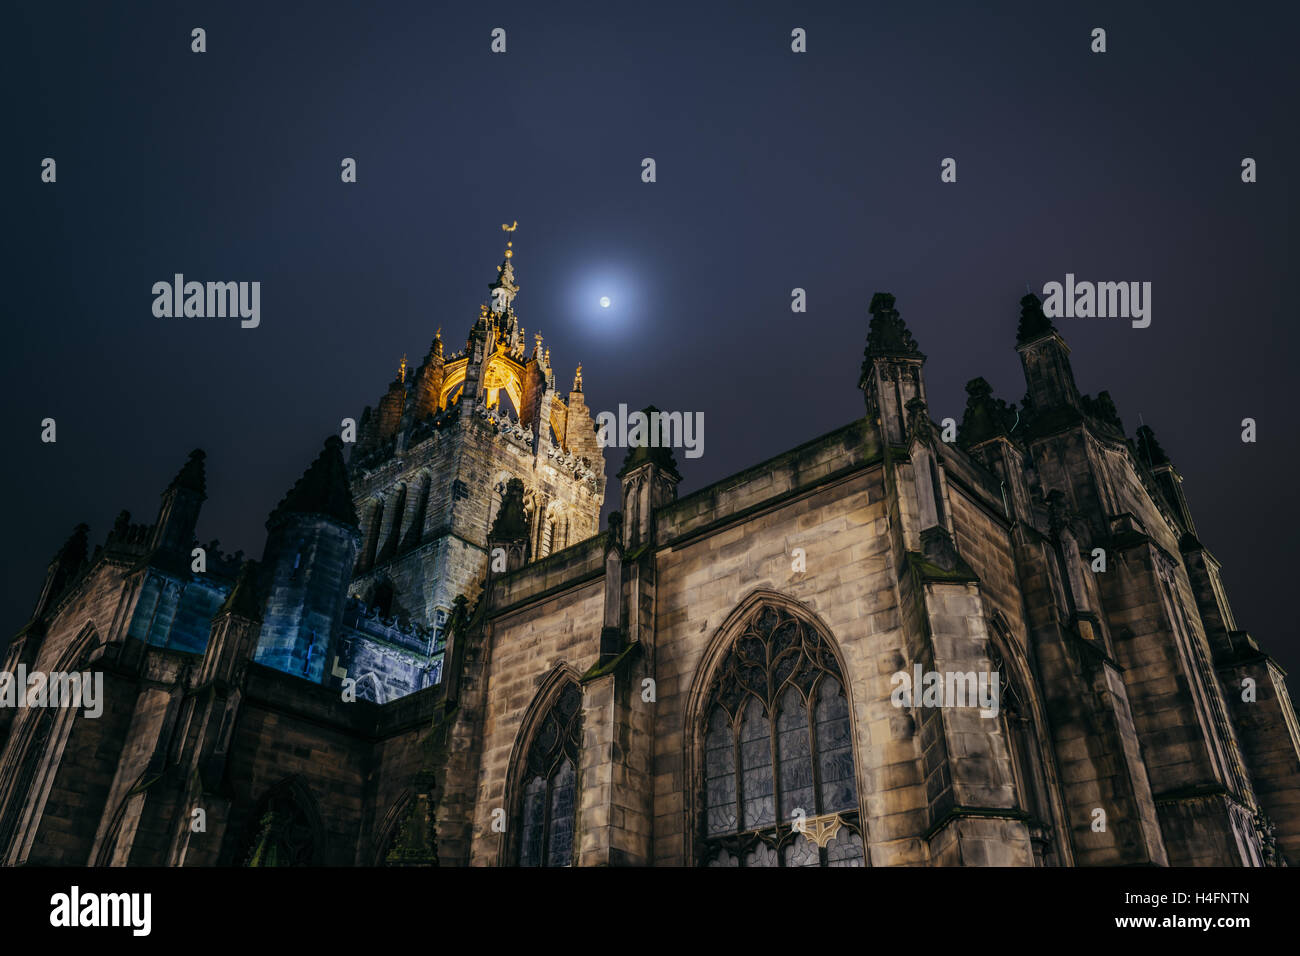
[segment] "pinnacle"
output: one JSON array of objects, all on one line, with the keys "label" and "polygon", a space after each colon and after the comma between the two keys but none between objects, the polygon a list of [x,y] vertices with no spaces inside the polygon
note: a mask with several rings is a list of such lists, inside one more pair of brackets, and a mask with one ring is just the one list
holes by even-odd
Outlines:
[{"label": "pinnacle", "polygon": [[867,361],[883,356],[924,358],[915,340],[895,307],[895,297],[888,293],[878,292],[873,296],[869,309],[871,316],[865,357]]},{"label": "pinnacle", "polygon": [[1020,319],[1017,335],[1017,344],[1024,344],[1047,333],[1055,330],[1051,322],[1044,313],[1041,301],[1036,295],[1031,292],[1020,299],[1021,308]]},{"label": "pinnacle", "polygon": [[168,489],[177,488],[192,491],[201,496],[205,495],[205,452],[201,449],[196,449],[190,452],[188,459],[177,474],[168,485]]},{"label": "pinnacle", "polygon": [[343,441],[336,435],[332,435],[325,441],[323,450],[272,513],[268,525],[278,516],[293,513],[322,515],[356,528],[358,523],[349,487],[347,472],[343,457]]}]

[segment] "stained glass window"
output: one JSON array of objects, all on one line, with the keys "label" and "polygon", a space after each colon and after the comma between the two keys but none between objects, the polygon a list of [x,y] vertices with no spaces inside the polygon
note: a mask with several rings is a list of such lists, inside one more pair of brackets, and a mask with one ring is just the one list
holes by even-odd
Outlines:
[{"label": "stained glass window", "polygon": [[539,727],[528,751],[518,814],[520,839],[518,856],[520,866],[567,866],[572,864],[574,852],[577,775],[580,747],[580,716],[582,696],[577,684],[569,683],[564,687]]},{"label": "stained glass window", "polygon": [[858,808],[848,704],[837,661],[829,645],[817,629],[777,606],[762,605],[750,615],[719,669],[710,690],[705,718],[700,817],[700,862],[707,866],[864,866],[866,861]]}]

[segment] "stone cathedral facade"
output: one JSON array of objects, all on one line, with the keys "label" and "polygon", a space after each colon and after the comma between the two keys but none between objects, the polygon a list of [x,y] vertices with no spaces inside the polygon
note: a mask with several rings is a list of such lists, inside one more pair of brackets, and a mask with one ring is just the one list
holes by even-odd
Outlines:
[{"label": "stone cathedral facade", "polygon": [[[53,559],[32,618],[9,645],[4,671],[103,674],[102,715],[71,708],[0,707],[0,860],[9,865],[538,865],[893,866],[1283,865],[1300,861],[1300,731],[1280,668],[1235,621],[1214,557],[1199,540],[1178,471],[1146,428],[1129,441],[1110,397],[1079,393],[1065,342],[1031,294],[1022,300],[1017,340],[1028,391],[1017,408],[976,378],[955,441],[946,441],[927,411],[925,358],[888,294],[873,298],[861,380],[865,413],[840,429],[685,496],[670,448],[630,448],[612,485],[620,506],[601,529],[606,461],[577,376],[563,396],[539,335],[530,349],[514,308],[517,289],[511,247],[462,351],[446,355],[439,336],[413,373],[405,362],[377,404],[358,418],[351,451],[335,436],[271,514],[259,562],[207,548],[205,568],[195,571],[195,525],[205,493],[203,453],[195,452],[164,491],[156,521],[135,525],[125,513],[93,553],[82,525]],[[899,673],[998,677],[996,712],[924,695],[898,700]]]}]

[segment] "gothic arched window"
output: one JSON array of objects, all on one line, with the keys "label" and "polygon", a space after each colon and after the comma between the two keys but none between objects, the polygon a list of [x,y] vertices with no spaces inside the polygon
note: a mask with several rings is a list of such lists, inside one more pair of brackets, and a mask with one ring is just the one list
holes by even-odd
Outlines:
[{"label": "gothic arched window", "polygon": [[366,542],[362,553],[360,566],[362,570],[367,570],[375,565],[384,513],[384,503],[382,499],[375,499],[370,513],[369,524],[366,529]]},{"label": "gothic arched window", "polygon": [[518,860],[520,866],[569,866],[574,862],[577,774],[581,745],[581,689],[571,681],[561,690],[537,731],[527,753],[525,768],[521,779],[518,817],[520,838]]},{"label": "gothic arched window", "polygon": [[[1042,765],[1040,744],[1031,701],[1026,695],[1020,675],[1008,664],[996,639],[989,642],[989,656],[993,671],[999,675],[999,717],[1010,754],[1019,804],[1032,817],[1027,822],[1035,857],[1035,864],[1039,866],[1054,865],[1056,861],[1053,846],[1050,803]],[[994,628],[1001,640],[1010,640],[1003,629]]]},{"label": "gothic arched window", "polygon": [[[19,827],[21,815],[28,802],[32,785],[41,762],[46,756],[53,726],[54,708],[46,708],[33,718],[35,725],[9,789],[7,803],[4,807],[4,815],[0,819],[0,865],[6,865],[13,844],[21,839]],[[4,797],[3,784],[9,781],[0,780],[0,800]],[[9,680],[16,680],[10,675]],[[20,688],[19,693],[26,692]]]},{"label": "gothic arched window", "polygon": [[699,818],[701,844],[700,863],[707,866],[863,866],[865,859],[856,788],[848,703],[837,661],[826,640],[811,626],[777,606],[763,605],[750,616],[714,677],[704,712],[703,811]]},{"label": "gothic arched window", "polygon": [[244,866],[257,867],[307,866],[314,864],[316,851],[313,826],[310,817],[289,786],[281,786],[265,797],[253,816],[243,855]]},{"label": "gothic arched window", "polygon": [[392,556],[400,550],[400,538],[403,521],[407,505],[407,488],[405,484],[399,484],[396,489],[391,509],[392,513],[387,539],[384,541],[380,550],[382,556]]},{"label": "gothic arched window", "polygon": [[391,581],[385,578],[376,583],[371,594],[370,606],[378,611],[380,618],[389,619],[393,613],[393,605],[395,598],[395,590]]}]

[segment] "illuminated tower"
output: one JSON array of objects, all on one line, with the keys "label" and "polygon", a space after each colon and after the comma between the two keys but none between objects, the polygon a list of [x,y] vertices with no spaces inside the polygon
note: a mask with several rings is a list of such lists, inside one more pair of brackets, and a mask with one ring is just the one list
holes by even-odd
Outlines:
[{"label": "illuminated tower", "polygon": [[462,351],[446,356],[439,330],[419,368],[409,375],[404,364],[375,409],[367,408],[360,419],[360,435],[350,457],[351,489],[361,524],[361,545],[349,594],[365,603],[369,616],[433,628],[430,652],[434,651],[457,594],[476,600],[489,560],[488,536],[510,479],[521,481],[527,530],[523,560],[534,562],[596,533],[604,494],[604,461],[583,396],[580,369],[566,398],[558,393],[548,351],[537,333],[530,353],[515,307],[519,287],[514,270],[513,225],[501,227],[510,235],[487,302],[481,305]]}]

